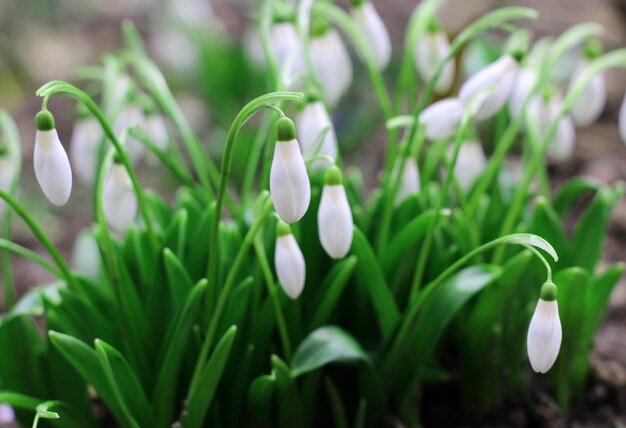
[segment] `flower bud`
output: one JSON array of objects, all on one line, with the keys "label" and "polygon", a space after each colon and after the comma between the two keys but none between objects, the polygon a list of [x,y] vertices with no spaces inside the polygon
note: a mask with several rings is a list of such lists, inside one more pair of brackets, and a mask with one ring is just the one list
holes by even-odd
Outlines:
[{"label": "flower bud", "polygon": [[426,137],[431,140],[448,138],[456,134],[464,113],[465,107],[461,101],[455,98],[450,98],[436,102],[423,110],[419,117],[419,121],[426,126]]},{"label": "flower bud", "polygon": [[284,117],[278,120],[276,127],[277,138],[270,173],[270,194],[276,211],[282,220],[288,223],[294,223],[301,219],[307,211],[310,201],[310,185],[305,164],[296,137],[295,126],[290,119]]},{"label": "flower bud", "polygon": [[[317,154],[330,156],[331,158],[336,159],[338,153],[337,140],[334,128],[330,118],[322,102],[318,100],[313,100],[306,104],[296,119],[296,125],[299,142],[303,153],[308,157],[316,152],[311,153],[312,146],[324,129],[330,128],[326,134],[322,143],[317,149],[320,149]],[[315,169],[324,166],[328,166],[328,161],[324,160],[320,160],[312,162],[311,167]]]},{"label": "flower bud", "polygon": [[295,27],[293,23],[289,21],[277,22],[273,25],[270,37],[270,43],[282,80],[286,87],[291,88],[295,88],[301,84],[302,80],[302,76],[306,71],[306,64],[303,53],[303,49]]},{"label": "flower bud", "polygon": [[504,104],[507,100],[513,86],[518,67],[516,62],[510,55],[505,54],[496,61],[490,64],[469,78],[462,86],[459,92],[459,99],[467,104],[479,92],[488,87],[493,87],[493,89],[484,100],[476,115],[476,120],[484,120],[489,118],[495,114]]},{"label": "flower bud", "polygon": [[78,119],[74,124],[72,132],[70,147],[70,157],[76,173],[77,177],[86,183],[91,184],[95,178],[98,157],[99,145],[102,135],[100,125],[96,118],[92,116]]},{"label": "flower bud", "polygon": [[160,114],[156,113],[151,114],[146,116],[144,122],[145,130],[152,141],[159,149],[164,150],[167,148],[168,142],[168,134],[166,122],[164,117]]},{"label": "flower bud", "polygon": [[[417,163],[415,157],[407,157],[404,161],[404,165],[400,179],[399,187],[395,197],[394,205],[397,206],[401,205],[406,199],[412,195],[417,194],[420,190],[420,177]],[[397,176],[400,163],[398,163],[396,168],[395,175]]]},{"label": "flower bud", "polygon": [[517,116],[521,111],[525,98],[533,87],[537,79],[536,71],[529,69],[519,69],[516,75],[514,84],[510,94],[508,108],[510,117],[513,118]]},{"label": "flower bud", "polygon": [[[420,77],[423,82],[428,83],[434,76],[439,65],[450,52],[450,43],[445,33],[437,25],[428,31],[417,43],[414,59],[415,66]],[[454,79],[455,65],[455,60],[451,59],[444,67],[434,89],[436,94],[447,94],[450,90]]]},{"label": "flower bud", "polygon": [[546,373],[553,365],[558,355],[561,344],[562,336],[562,331],[558,311],[558,305],[556,299],[556,286],[552,283],[546,283],[542,286],[541,295],[530,323],[527,339],[527,348],[529,360],[534,371],[540,373]]},{"label": "flower bud", "polygon": [[365,40],[372,53],[375,64],[379,70],[385,69],[389,63],[392,51],[390,36],[385,25],[372,2],[368,0],[352,0],[351,14],[355,23]]},{"label": "flower bud", "polygon": [[34,164],[35,174],[41,188],[48,199],[57,206],[61,206],[66,204],[70,196],[72,185],[72,175],[71,168],[68,157],[58,137],[52,114],[49,111],[45,110],[38,113],[35,118],[36,128],[37,128],[34,155]]},{"label": "flower bud", "polygon": [[[582,92],[574,104],[571,110],[571,115],[574,122],[577,127],[584,127],[589,125],[596,121],[604,109],[606,101],[606,89],[605,78],[603,74],[597,74],[591,79],[589,83]],[[582,60],[572,75],[570,82],[570,88],[574,87],[584,71],[589,64],[589,60]]]},{"label": "flower bud", "polygon": [[345,257],[349,251],[352,243],[353,233],[353,220],[350,207],[342,181],[342,176],[340,170],[336,166],[332,166],[326,171],[325,178],[325,184],[323,188],[321,200],[318,212],[318,229],[321,245],[329,256],[334,259],[339,259]]},{"label": "flower bud", "polygon": [[106,217],[110,225],[118,232],[122,234],[130,227],[137,213],[137,200],[133,188],[131,180],[124,165],[115,162],[111,167],[104,188],[104,201],[103,205]]},{"label": "flower bud", "polygon": [[[114,132],[119,138],[123,131],[134,125],[146,128],[144,115],[142,110],[139,106],[133,105],[128,105],[122,110],[118,116],[114,126]],[[132,137],[127,136],[125,142],[125,149],[132,163],[134,164],[139,161],[139,160],[145,151],[145,148],[142,142]]]},{"label": "flower bud", "polygon": [[351,85],[353,72],[350,56],[346,47],[337,30],[333,28],[329,28],[319,35],[314,34],[310,41],[311,58],[314,66],[315,72],[326,98],[330,106],[335,106]]},{"label": "flower bud", "polygon": [[[470,189],[486,168],[487,160],[481,143],[477,141],[467,141],[462,143],[458,155],[456,163],[454,166],[454,174],[462,190],[466,192]],[[454,148],[450,147],[449,156],[451,159]]]},{"label": "flower bud", "polygon": [[290,298],[295,299],[299,297],[304,287],[306,275],[306,269],[304,257],[290,229],[289,225],[279,220],[277,227],[277,237],[275,251],[275,267],[279,282],[285,292]]},{"label": "flower bud", "polygon": [[[551,124],[558,116],[562,103],[561,97],[555,93],[533,97],[529,105],[528,112],[529,118],[535,118],[532,122],[538,125],[539,135],[542,139],[548,130]],[[552,161],[561,162],[568,160],[572,156],[575,145],[575,126],[570,116],[565,116],[559,121],[555,135],[551,142],[549,143],[546,154]]]}]

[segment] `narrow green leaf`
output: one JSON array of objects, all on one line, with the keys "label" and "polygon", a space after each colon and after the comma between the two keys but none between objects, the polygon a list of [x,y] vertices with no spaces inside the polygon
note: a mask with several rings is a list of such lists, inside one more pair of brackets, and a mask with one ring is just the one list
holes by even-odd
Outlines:
[{"label": "narrow green leaf", "polygon": [[328,398],[331,407],[331,411],[333,415],[334,423],[335,428],[348,428],[348,423],[345,408],[342,400],[340,394],[331,379],[332,378],[326,377],[325,382]]},{"label": "narrow green leaf", "polygon": [[187,295],[193,287],[193,283],[189,274],[179,259],[169,248],[164,248],[163,253],[164,263],[172,300],[172,306],[175,312],[177,311]]},{"label": "narrow green leaf", "polygon": [[273,354],[272,359],[273,374],[275,378],[275,389],[278,406],[278,427],[282,428],[301,427],[305,427],[304,414],[304,404],[299,390],[288,366],[277,356]]},{"label": "narrow green leaf", "polygon": [[602,188],[602,183],[594,179],[587,177],[575,177],[568,181],[557,189],[552,201],[553,208],[561,217],[570,211],[574,203],[580,199],[585,194],[591,192],[596,192]]},{"label": "narrow green leaf", "polygon": [[324,280],[319,291],[320,300],[313,305],[315,311],[311,317],[310,328],[312,330],[326,323],[333,312],[333,310],[350,278],[357,263],[357,258],[354,256],[350,256],[345,259],[335,264]]},{"label": "narrow green leaf", "polygon": [[306,373],[316,370],[328,364],[338,362],[344,362],[361,361],[372,366],[372,362],[359,343],[350,334],[338,327],[334,326],[327,326],[319,328],[311,333],[303,340],[294,354],[291,374],[294,378]]}]

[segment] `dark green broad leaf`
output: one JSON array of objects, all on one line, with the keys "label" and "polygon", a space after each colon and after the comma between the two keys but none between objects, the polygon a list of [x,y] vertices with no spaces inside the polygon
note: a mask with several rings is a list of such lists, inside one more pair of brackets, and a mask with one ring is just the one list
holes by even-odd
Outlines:
[{"label": "dark green broad leaf", "polygon": [[200,373],[199,379],[197,383],[198,387],[193,391],[186,401],[184,414],[181,419],[181,424],[186,428],[196,428],[202,426],[210,406],[225,367],[229,359],[231,350],[237,331],[237,327],[233,326],[224,334],[217,344],[207,363]]},{"label": "dark green broad leaf", "polygon": [[302,396],[289,367],[277,356],[273,355],[271,359],[273,368],[272,372],[275,379],[275,395],[278,406],[278,427],[282,428],[301,427],[306,426],[304,416],[304,404]]},{"label": "dark green broad leaf", "polygon": [[333,326],[326,326],[317,329],[311,333],[303,340],[294,354],[292,368],[292,376],[295,377],[318,369],[328,364],[340,362],[348,362],[361,361],[372,366],[372,361],[357,341],[348,333],[339,327]]},{"label": "dark green broad leaf", "polygon": [[388,339],[397,325],[400,318],[400,313],[395,301],[392,293],[385,279],[381,266],[364,234],[355,226],[351,253],[356,256],[358,260],[355,270],[356,282],[362,289],[365,294],[370,296],[372,304],[375,309],[378,322],[384,340]]}]

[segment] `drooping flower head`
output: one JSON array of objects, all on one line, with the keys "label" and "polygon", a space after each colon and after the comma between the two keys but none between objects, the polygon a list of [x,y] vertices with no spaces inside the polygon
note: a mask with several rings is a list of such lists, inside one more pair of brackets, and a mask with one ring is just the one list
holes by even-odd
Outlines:
[{"label": "drooping flower head", "polygon": [[[296,118],[296,126],[299,142],[304,156],[308,158],[314,155],[323,155],[328,156],[335,160],[338,154],[337,137],[330,117],[324,105],[314,93],[310,93],[307,97],[307,101],[302,110]],[[315,169],[329,165],[328,161],[324,160],[318,160],[311,163],[311,168]],[[320,143],[319,138],[326,128],[329,128],[319,146],[313,146],[316,142]]]},{"label": "drooping flower head", "polygon": [[56,130],[54,118],[50,112],[46,110],[42,110],[35,116],[36,132],[36,136],[34,154],[34,164],[35,174],[39,184],[47,198],[55,205],[61,206],[66,204],[70,196],[72,185],[72,173],[70,163],[67,154],[60,141]]},{"label": "drooping flower head", "polygon": [[122,234],[130,227],[137,213],[137,200],[133,188],[131,180],[125,167],[121,162],[114,162],[110,170],[105,183],[103,207],[109,224],[117,231]]},{"label": "drooping flower head", "polygon": [[275,251],[275,267],[279,282],[285,292],[290,298],[295,299],[299,297],[304,287],[306,275],[306,269],[304,257],[292,233],[289,225],[279,219],[277,226],[277,237]]},{"label": "drooping flower head", "polygon": [[389,33],[385,25],[372,2],[368,0],[351,0],[351,15],[358,29],[359,29],[371,51],[376,65],[379,70],[384,70],[389,63],[391,57],[392,49],[390,37]]},{"label": "drooping flower head", "polygon": [[352,243],[353,235],[353,219],[352,214],[343,183],[342,175],[340,169],[336,166],[332,166],[325,172],[325,184],[323,188],[318,214],[318,229],[320,241],[324,249],[329,256],[334,259],[339,259],[345,257],[349,251]]},{"label": "drooping flower head", "polygon": [[[572,107],[571,112],[571,116],[576,126],[581,127],[586,127],[596,121],[604,109],[606,102],[606,86],[604,74],[600,73],[595,75],[584,89]],[[588,67],[590,62],[602,53],[602,47],[596,40],[589,42],[585,50],[584,56],[580,61],[570,79],[570,89],[574,87],[584,71]]]},{"label": "drooping flower head", "polygon": [[[437,21],[431,20],[426,32],[422,38],[418,40],[414,57],[415,66],[420,77],[423,82],[428,83],[434,76],[439,65],[450,52],[450,43],[446,35],[442,30]],[[451,59],[444,67],[434,89],[436,94],[447,94],[450,90],[454,79],[455,65],[455,60]]]},{"label": "drooping flower head", "polygon": [[95,180],[96,168],[98,158],[99,144],[103,135],[100,125],[96,118],[84,110],[79,110],[78,117],[73,126],[70,144],[70,157],[76,173],[77,177],[85,183],[90,185]]},{"label": "drooping flower head", "polygon": [[527,339],[527,348],[529,360],[534,371],[540,373],[546,373],[553,365],[558,355],[561,344],[562,336],[562,331],[559,317],[557,301],[557,289],[555,284],[551,282],[547,282],[542,286],[541,295],[530,323]]},{"label": "drooping flower head", "polygon": [[426,137],[432,140],[448,138],[456,134],[465,110],[465,104],[455,97],[438,101],[424,109],[419,116],[419,120],[425,127]]},{"label": "drooping flower head", "polygon": [[[467,192],[481,175],[487,166],[487,159],[480,141],[464,141],[460,147],[457,159],[454,168],[454,174],[462,190]],[[451,147],[449,154],[454,150]]]},{"label": "drooping flower head", "polygon": [[301,219],[307,211],[310,201],[311,190],[306,168],[296,137],[295,125],[291,119],[282,116],[276,123],[276,143],[270,173],[270,195],[277,213],[281,219],[287,223],[294,223]]},{"label": "drooping flower head", "polygon": [[306,73],[306,63],[304,57],[304,51],[294,23],[294,16],[293,11],[286,7],[276,4],[274,12],[270,40],[271,49],[277,64],[279,73],[283,84],[288,88],[295,89],[303,82],[302,76]]},{"label": "drooping flower head", "polygon": [[403,162],[402,172],[400,178],[399,187],[395,197],[394,203],[395,207],[400,205],[409,197],[420,192],[420,178],[419,171],[416,159],[414,156],[408,156],[399,162],[394,170],[394,174],[396,177]]}]

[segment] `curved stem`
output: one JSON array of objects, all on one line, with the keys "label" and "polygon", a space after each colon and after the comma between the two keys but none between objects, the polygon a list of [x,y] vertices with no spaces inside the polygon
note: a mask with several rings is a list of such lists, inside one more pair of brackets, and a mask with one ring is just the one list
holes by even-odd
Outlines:
[{"label": "curved stem", "polygon": [[218,234],[222,208],[228,180],[231,168],[235,142],[240,128],[260,109],[265,107],[270,104],[282,101],[299,101],[303,98],[303,94],[295,92],[275,92],[263,95],[249,102],[237,115],[230,128],[227,138],[222,161],[220,179],[216,201],[216,209],[212,229],[211,241],[209,250],[207,270],[207,278],[210,284],[207,294],[208,301],[211,309],[212,307],[216,289],[217,289],[217,260],[219,241]]},{"label": "curved stem", "polygon": [[[0,248],[6,251],[12,252],[21,256],[39,265],[46,270],[56,277],[61,277],[62,273],[60,270],[47,260],[35,252],[28,249],[7,239],[0,238]],[[12,306],[6,305],[6,311],[10,310]]]},{"label": "curved stem", "polygon": [[53,81],[43,86],[37,91],[37,95],[46,97],[61,94],[67,95],[83,103],[98,120],[104,132],[113,144],[119,157],[128,173],[132,183],[134,191],[137,197],[139,208],[145,221],[147,231],[154,255],[159,252],[159,243],[155,232],[151,214],[149,210],[139,181],[126,151],[122,145],[105,117],[93,100],[83,91],[70,84],[60,81]]},{"label": "curved stem", "polygon": [[45,233],[28,213],[26,209],[20,204],[9,194],[0,188],[0,198],[4,199],[7,203],[25,222],[39,241],[48,252],[58,266],[61,273],[70,288],[76,292],[80,292],[80,288],[78,283],[74,277],[69,266],[54,245],[50,240]]},{"label": "curved stem", "polygon": [[530,251],[537,257],[539,258],[542,263],[543,263],[545,268],[546,268],[547,276],[546,282],[552,282],[552,270],[550,265],[544,256],[537,250],[533,247],[529,245],[525,245],[526,248]]}]

